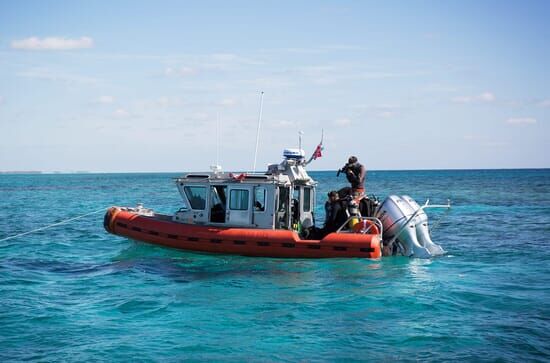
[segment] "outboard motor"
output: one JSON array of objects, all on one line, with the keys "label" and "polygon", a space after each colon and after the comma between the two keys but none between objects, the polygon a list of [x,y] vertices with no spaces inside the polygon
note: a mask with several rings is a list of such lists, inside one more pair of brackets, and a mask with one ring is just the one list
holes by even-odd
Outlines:
[{"label": "outboard motor", "polygon": [[444,253],[442,248],[431,241],[427,224],[427,215],[421,210],[417,212],[420,208],[416,202],[409,197],[404,197],[408,200],[395,195],[391,195],[380,205],[376,213],[376,217],[382,222],[384,231],[383,238],[384,241],[390,241],[395,240],[401,247],[403,255],[411,257],[427,258]]},{"label": "outboard motor", "polygon": [[409,196],[403,195],[401,198],[407,202],[414,211],[419,211],[414,219],[416,228],[417,239],[421,245],[425,247],[429,250],[432,255],[441,255],[445,253],[442,247],[434,243],[431,238],[429,229],[428,224],[428,217],[426,213],[421,208],[416,201]]}]

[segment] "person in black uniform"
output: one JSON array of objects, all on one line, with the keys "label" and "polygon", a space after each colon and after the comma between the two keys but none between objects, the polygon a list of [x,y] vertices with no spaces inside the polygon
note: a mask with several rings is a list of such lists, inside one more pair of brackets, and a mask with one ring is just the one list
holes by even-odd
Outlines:
[{"label": "person in black uniform", "polygon": [[326,213],[325,224],[321,234],[326,235],[337,230],[347,219],[346,210],[344,203],[345,201],[339,199],[339,195],[336,191],[332,191],[328,193],[328,199],[325,204],[325,211]]},{"label": "person in black uniform", "polygon": [[348,159],[348,163],[338,172],[344,172],[348,181],[350,182],[352,190],[352,195],[360,195],[365,193],[366,168],[360,163],[358,161],[357,157],[352,156]]}]

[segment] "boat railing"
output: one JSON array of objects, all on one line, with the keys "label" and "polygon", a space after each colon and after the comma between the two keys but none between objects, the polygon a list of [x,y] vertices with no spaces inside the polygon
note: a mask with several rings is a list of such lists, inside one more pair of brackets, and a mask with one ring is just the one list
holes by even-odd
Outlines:
[{"label": "boat railing", "polygon": [[372,230],[375,225],[378,229],[380,237],[383,235],[383,227],[382,222],[377,218],[373,217],[351,216],[336,230],[336,233],[350,233],[354,231],[348,230],[343,230],[348,226],[350,221],[356,219],[359,221],[356,223],[363,223],[366,221],[373,223],[368,223],[368,226],[360,231],[355,233],[367,234]]}]

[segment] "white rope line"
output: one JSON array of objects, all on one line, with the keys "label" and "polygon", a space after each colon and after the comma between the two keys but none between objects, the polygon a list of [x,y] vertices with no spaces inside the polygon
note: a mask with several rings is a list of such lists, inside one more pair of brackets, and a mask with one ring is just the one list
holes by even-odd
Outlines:
[{"label": "white rope line", "polygon": [[430,232],[436,230],[439,226],[440,224],[443,220],[448,214],[450,210],[450,208],[447,208],[447,209],[440,217],[432,227],[431,226]]},{"label": "white rope line", "polygon": [[26,232],[18,234],[1,239],[0,238],[0,242],[16,238],[33,233],[39,231],[51,228],[52,227],[64,224],[93,214],[97,214],[98,213],[106,210],[106,208],[104,208],[91,212],[59,222],[42,227]]}]

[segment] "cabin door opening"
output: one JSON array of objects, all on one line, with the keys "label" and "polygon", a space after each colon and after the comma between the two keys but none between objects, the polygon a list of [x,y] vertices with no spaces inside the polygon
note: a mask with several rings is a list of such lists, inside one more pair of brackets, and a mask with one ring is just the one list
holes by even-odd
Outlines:
[{"label": "cabin door opening", "polygon": [[227,186],[219,185],[217,186],[211,186],[210,195],[210,222],[215,223],[226,223],[227,197]]},{"label": "cabin door opening", "polygon": [[277,211],[275,223],[275,229],[289,229],[290,225],[290,189],[287,187],[279,187],[277,195],[278,200],[277,207]]},{"label": "cabin door opening", "polygon": [[301,197],[300,192],[301,188],[297,187],[293,189],[293,191],[291,209],[292,218],[291,219],[291,224],[293,229],[298,230],[298,225],[300,221],[301,211]]},{"label": "cabin door opening", "polygon": [[[273,214],[267,213],[267,190],[265,186],[258,185],[260,186],[254,186],[254,199],[253,210],[254,208],[253,217],[253,222],[256,227],[267,228],[272,228],[273,226],[272,220]],[[272,203],[270,207],[272,210]]]},{"label": "cabin door opening", "polygon": [[315,204],[315,200],[314,189],[308,186],[301,188],[301,198],[300,209],[301,213],[300,220],[301,225],[305,228],[309,228],[315,224],[313,212],[313,207]]}]

